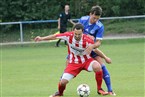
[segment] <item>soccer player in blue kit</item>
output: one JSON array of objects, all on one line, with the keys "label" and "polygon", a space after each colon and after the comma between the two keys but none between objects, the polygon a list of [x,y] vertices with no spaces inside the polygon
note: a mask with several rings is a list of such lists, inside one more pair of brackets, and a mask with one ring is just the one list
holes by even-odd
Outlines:
[{"label": "soccer player in blue kit", "polygon": [[[102,8],[99,6],[93,6],[91,10],[90,9],[90,13],[89,16],[84,16],[80,18],[79,23],[81,23],[84,27],[84,33],[93,38],[94,38],[95,43],[94,43],[93,47],[91,46],[86,49],[86,52],[90,52],[91,48],[98,48],[101,44],[101,40],[103,39],[104,29],[104,25],[99,21],[101,20],[99,20],[102,13]],[[101,64],[103,72],[103,78],[107,87],[108,91],[108,93],[106,94],[113,96],[117,95],[113,92],[113,90],[112,89],[110,75],[105,65],[102,60],[103,59],[94,52],[91,52],[91,56]],[[104,90],[102,89],[103,90],[98,90],[98,94],[106,95]]]}]

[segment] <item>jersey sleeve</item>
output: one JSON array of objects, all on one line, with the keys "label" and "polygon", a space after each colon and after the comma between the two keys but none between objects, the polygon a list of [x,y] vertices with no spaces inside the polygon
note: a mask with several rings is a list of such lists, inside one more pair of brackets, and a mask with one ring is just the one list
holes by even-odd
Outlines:
[{"label": "jersey sleeve", "polygon": [[83,23],[82,19],[81,17],[78,21],[78,23],[84,24]]},{"label": "jersey sleeve", "polygon": [[64,33],[56,34],[56,36],[55,34],[56,38],[61,39],[68,41],[68,38],[70,34],[68,33],[70,32],[66,32]]},{"label": "jersey sleeve", "polygon": [[98,40],[102,40],[103,39],[104,31],[104,26],[101,26],[100,29],[98,29],[97,33],[95,37],[97,37],[94,39]]},{"label": "jersey sleeve", "polygon": [[61,18],[62,17],[62,13],[61,12],[58,16],[58,18]]}]

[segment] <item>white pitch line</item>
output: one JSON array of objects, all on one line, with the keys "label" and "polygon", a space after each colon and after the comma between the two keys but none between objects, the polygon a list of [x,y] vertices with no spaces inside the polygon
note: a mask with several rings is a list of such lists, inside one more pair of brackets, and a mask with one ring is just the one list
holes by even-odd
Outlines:
[{"label": "white pitch line", "polygon": [[[46,41],[36,42],[32,41],[26,42],[10,42],[4,43],[0,43],[0,46],[7,45],[17,45],[30,44],[41,43],[54,42],[58,40],[54,40],[52,41]],[[109,38],[109,40],[114,39],[127,39],[140,38],[145,38],[145,36],[143,35],[141,36],[106,36],[102,39],[104,40],[108,40]]]}]

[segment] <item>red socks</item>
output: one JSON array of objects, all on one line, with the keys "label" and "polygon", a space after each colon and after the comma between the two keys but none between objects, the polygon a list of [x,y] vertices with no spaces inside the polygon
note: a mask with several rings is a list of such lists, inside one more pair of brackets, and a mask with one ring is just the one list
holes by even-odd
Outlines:
[{"label": "red socks", "polygon": [[61,85],[61,83],[59,81],[58,86],[59,94],[62,95],[63,95],[63,93],[66,87],[66,85]]},{"label": "red socks", "polygon": [[103,73],[104,72],[100,71],[95,73],[95,77],[97,84],[97,88],[98,90],[101,89],[103,77]]},{"label": "red socks", "polygon": [[[95,77],[97,84],[97,88],[98,90],[101,89],[102,83],[103,78],[102,80],[103,76],[103,72],[101,71],[100,71],[95,73]],[[62,85],[59,81],[58,85],[58,89],[59,95],[63,95],[63,93],[66,87],[66,85]]]}]

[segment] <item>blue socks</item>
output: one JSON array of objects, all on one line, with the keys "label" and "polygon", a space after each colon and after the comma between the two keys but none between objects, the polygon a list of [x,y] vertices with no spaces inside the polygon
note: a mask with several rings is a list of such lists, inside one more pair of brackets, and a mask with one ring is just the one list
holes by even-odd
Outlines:
[{"label": "blue socks", "polygon": [[108,89],[108,92],[112,92],[112,88],[111,83],[110,75],[105,65],[103,63],[102,65],[103,77],[104,80]]}]

